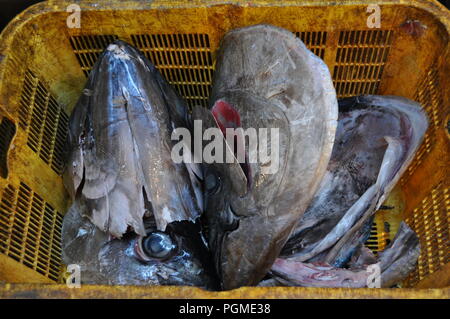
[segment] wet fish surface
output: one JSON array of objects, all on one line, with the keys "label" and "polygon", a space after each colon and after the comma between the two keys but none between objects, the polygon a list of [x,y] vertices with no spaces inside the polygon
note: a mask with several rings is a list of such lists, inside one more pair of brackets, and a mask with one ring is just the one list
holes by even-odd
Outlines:
[{"label": "wet fish surface", "polygon": [[[81,96],[70,117],[64,182],[73,202],[63,221],[62,235],[63,263],[80,265],[82,284],[138,285],[191,285],[213,290],[255,285],[261,286],[366,287],[370,278],[369,266],[380,267],[381,287],[391,287],[400,282],[415,268],[420,251],[420,243],[415,233],[403,222],[390,245],[376,257],[364,244],[369,236],[374,216],[415,155],[428,126],[428,119],[419,104],[401,97],[368,95],[342,99],[338,103],[328,67],[289,31],[269,25],[258,25],[229,31],[223,39],[217,56],[216,69],[208,108],[194,107],[190,115],[185,102],[144,55],[123,41],[111,43],[94,66]],[[170,138],[175,128],[185,127],[194,134],[194,120],[202,120],[202,134],[210,128],[218,129],[224,155],[231,157],[231,162],[175,163],[171,156],[174,142]],[[270,135],[259,135],[257,150],[243,148],[247,141],[245,135],[229,136],[229,128],[254,129],[258,135],[265,128]],[[271,156],[260,158],[261,150],[266,147]],[[277,131],[275,144],[270,140]],[[202,141],[202,153],[208,142]],[[204,220],[208,231],[206,240]]]},{"label": "wet fish surface", "polygon": [[68,165],[65,172],[65,184],[75,201],[64,218],[62,235],[63,259],[65,264],[79,264],[82,269],[82,283],[136,285],[193,285],[216,290],[216,276],[198,219],[201,214],[202,199],[192,180],[192,175],[186,163],[175,163],[171,157],[172,144],[171,135],[173,129],[186,123],[187,107],[149,61],[138,51],[124,42],[117,41],[110,44],[91,71],[86,87],[71,116],[68,149]]},{"label": "wet fish surface", "polygon": [[299,260],[295,257],[285,258],[278,258],[272,267],[272,273],[274,277],[271,282],[263,282],[262,287],[275,282],[281,285],[294,286],[316,287],[339,288],[361,288],[376,284],[374,266],[378,267],[379,271],[379,288],[387,288],[399,283],[406,278],[409,273],[414,270],[420,253],[420,244],[417,236],[403,221],[392,243],[379,255],[376,263],[370,264],[363,264],[358,267],[342,268],[337,268],[325,263],[305,263]]},{"label": "wet fish surface", "polygon": [[145,206],[146,200],[151,203],[150,210],[156,213],[155,217],[158,229],[163,231],[168,223],[175,220],[195,220],[201,213],[201,198],[195,196],[196,191],[192,183],[185,183],[190,172],[184,163],[174,163],[171,157],[171,132],[184,116],[182,112],[185,104],[164,80],[154,66],[138,51],[122,41],[116,41],[107,48],[92,70],[82,96],[75,107],[70,118],[67,165],[64,175],[65,184],[73,199],[83,201],[86,208],[83,212],[97,227],[119,239],[130,227],[137,235],[146,236],[142,218],[147,210]]},{"label": "wet fish surface", "polygon": [[[369,235],[375,211],[379,208],[411,161],[421,142],[428,126],[428,120],[420,105],[404,98],[391,96],[361,96],[339,100],[339,117],[335,143],[326,174],[311,204],[283,249],[280,258],[273,264],[272,271],[277,281],[287,285],[294,285],[324,287],[366,287],[369,273],[365,268],[371,264],[375,264],[378,259],[363,245]],[[420,245],[417,236],[403,221],[394,240],[387,249],[379,254],[378,263],[381,268],[381,281],[383,287],[389,287],[403,280],[415,267],[420,251]]]},{"label": "wet fish surface", "polygon": [[343,99],[339,101],[339,118],[334,149],[325,176],[311,204],[283,249],[281,256],[295,256],[297,260],[305,262],[311,261],[326,262],[336,267],[341,267],[347,262],[358,245],[364,243],[369,235],[374,212],[378,209],[411,161],[421,142],[428,125],[427,117],[419,104],[401,97],[368,95]]},{"label": "wet fish surface", "polygon": [[[244,160],[235,158],[232,163],[205,163],[204,168],[205,189],[204,196],[206,217],[208,221],[210,247],[213,252],[217,271],[221,277],[223,290],[249,285],[256,285],[266,274],[312,198],[326,169],[331,153],[337,122],[337,101],[330,74],[324,62],[308,50],[302,42],[287,30],[268,25],[258,25],[231,31],[224,36],[218,53],[209,110],[194,109],[193,118],[203,120],[204,129],[213,127],[222,129],[223,139],[228,140],[226,128],[253,128],[258,132],[260,128],[275,129],[279,132],[278,145],[268,144],[274,153],[278,146],[278,170],[268,173],[267,169],[274,161],[251,161],[251,150],[246,153]],[[224,152],[231,151],[238,157],[235,147],[227,146]],[[260,140],[260,148],[264,141]]]},{"label": "wet fish surface", "polygon": [[183,221],[175,221],[168,224],[164,233],[157,229],[155,220],[151,217],[144,220],[147,236],[140,236],[130,232],[126,234],[120,239],[112,239],[109,235],[102,231],[81,213],[87,208],[78,202],[74,203],[64,217],[62,232],[62,257],[65,264],[76,264],[80,266],[81,284],[136,285],[172,285],[195,286],[210,290],[218,290],[218,280],[210,255],[203,242],[199,222]]}]

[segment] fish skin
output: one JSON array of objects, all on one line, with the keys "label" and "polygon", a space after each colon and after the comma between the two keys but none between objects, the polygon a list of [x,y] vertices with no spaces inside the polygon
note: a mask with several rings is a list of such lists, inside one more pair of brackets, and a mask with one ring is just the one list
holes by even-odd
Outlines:
[{"label": "fish skin", "polygon": [[[265,209],[270,206],[270,200],[277,196],[278,186],[282,179],[282,174],[262,175],[258,164],[250,164],[254,186],[251,193],[246,194],[247,182],[245,175],[237,173],[242,170],[238,162],[224,166],[223,164],[204,165],[204,175],[206,179],[212,175],[217,176],[222,181],[220,191],[211,194],[205,191],[204,197],[209,233],[209,245],[215,257],[216,267],[219,272],[225,265],[220,264],[222,249],[212,249],[212,247],[220,247],[225,241],[228,245],[224,248],[228,255],[234,258],[243,258],[240,263],[241,270],[247,270],[250,265],[245,266],[252,261],[245,259],[248,252],[248,246],[242,244],[242,240],[233,236],[251,235],[253,240],[260,243],[258,251],[269,259],[264,267],[271,267],[270,258],[277,258],[277,247],[274,247],[274,234],[287,231],[282,227],[290,227],[290,223],[271,224],[265,214],[269,214],[272,220],[275,216],[274,208]],[[265,108],[267,117],[258,119],[262,127],[270,128],[275,127],[279,128],[280,145],[289,144],[289,135],[285,128],[287,123],[281,111],[275,107],[266,104]],[[255,103],[254,98],[243,95],[239,95],[245,102],[246,109],[257,112],[262,103]],[[255,232],[251,234],[241,231],[236,235],[236,228],[249,229],[255,229],[255,227],[266,229],[270,228],[271,232]],[[233,289],[228,284],[232,282],[223,280],[223,289]],[[280,153],[280,163],[286,162],[286,155]],[[244,115],[241,119],[245,125],[251,118]],[[236,196],[231,200],[227,193]],[[255,213],[264,210],[264,214],[260,215]],[[252,275],[264,276],[264,273]],[[241,215],[235,213],[240,211]],[[265,188],[264,192],[260,191]]]},{"label": "fish skin", "polygon": [[[140,258],[135,248],[136,244],[141,237],[131,232],[126,234],[120,239],[111,240],[109,235],[103,232],[86,217],[82,213],[87,207],[77,200],[64,217],[62,229],[62,257],[65,264],[76,264],[80,266],[81,274],[81,284],[134,285],[174,285],[195,286],[210,290],[218,290],[218,280],[210,254],[206,247],[201,240],[199,224],[188,221],[175,221],[167,225],[165,233],[170,235],[177,243],[178,248],[175,254],[168,259],[163,260],[151,259],[145,261]],[[154,219],[145,219],[146,232],[151,232],[157,229]]]},{"label": "fish skin", "polygon": [[351,268],[356,269],[366,267],[371,264],[376,264],[377,260],[375,256],[371,250],[363,244],[359,244],[359,245],[360,246],[356,247],[355,252],[348,263],[348,268]]},{"label": "fish skin", "polygon": [[374,214],[367,220],[365,220],[365,224],[358,228],[358,230],[352,233],[354,235],[344,242],[339,251],[333,254],[333,249],[328,251],[327,255],[324,259],[324,263],[325,262],[333,266],[333,267],[340,268],[345,266],[360,246],[364,244],[370,236],[370,234],[374,219]]},{"label": "fish skin", "polygon": [[196,193],[195,185],[187,182],[191,178],[189,169],[184,163],[176,164],[171,159],[171,133],[174,127],[184,125],[187,111],[184,115],[182,109],[186,104],[165,81],[153,65],[137,50],[123,41],[116,41],[108,46],[91,71],[87,84],[70,118],[67,154],[67,164],[64,174],[65,185],[73,199],[81,201],[87,207],[83,212],[97,227],[119,239],[130,227],[137,235],[146,236],[142,219],[146,210],[144,196],[147,196],[159,230],[164,231],[167,224],[177,220],[195,220],[200,214],[202,205]]},{"label": "fish skin", "polygon": [[[305,262],[326,251],[324,255],[313,261],[322,261],[340,266],[352,256],[349,250],[355,247],[355,233],[360,232],[359,238],[364,237],[360,227],[367,226],[374,213],[380,206],[411,161],[421,142],[428,125],[427,116],[417,103],[401,97],[366,95],[339,100],[339,117],[335,143],[332,156],[324,179],[311,204],[283,250],[282,257],[295,256],[297,260]],[[338,255],[347,257],[338,259]]]},{"label": "fish skin", "polygon": [[313,263],[306,263],[299,261],[294,258],[277,258],[272,267],[271,272],[277,281],[286,286],[316,287],[339,288],[362,288],[366,286],[368,275],[367,270],[352,270],[340,268],[335,268],[327,264]]},{"label": "fish skin", "polygon": [[263,280],[256,286],[261,287],[276,287],[282,285],[280,286],[284,285],[282,284],[277,280],[275,278],[271,278],[269,279]]},{"label": "fish skin", "polygon": [[379,258],[381,270],[381,283],[383,287],[390,287],[398,283],[402,280],[407,277],[409,273],[415,269],[420,253],[420,242],[417,236],[409,227],[406,223],[402,222],[395,237],[385,250],[379,253]]},{"label": "fish skin", "polygon": [[[290,286],[316,287],[327,288],[360,288],[367,287],[369,282],[372,278],[373,271],[369,269],[367,264],[362,264],[348,269],[344,268],[337,268],[325,263],[307,263],[303,262],[294,256],[289,258],[278,258],[272,267],[271,272],[273,276],[273,280],[278,282],[283,285]],[[380,288],[387,288],[399,283],[405,279],[409,273],[415,268],[420,252],[420,244],[417,236],[403,221],[394,239],[390,245],[380,254],[376,264],[370,264],[380,266]],[[366,259],[367,260],[372,260],[373,256]]]},{"label": "fish skin", "polygon": [[[220,103],[225,102],[238,111],[242,128],[280,128],[280,167],[276,174],[262,174],[260,163],[250,164],[245,180],[236,164],[217,164],[205,165],[205,179],[211,174],[221,175],[221,190],[216,194],[205,194],[205,209],[210,232],[209,243],[214,255],[217,270],[222,280],[222,289],[231,289],[248,285],[256,285],[264,277],[312,198],[325,171],[331,153],[337,122],[337,99],[329,72],[323,61],[309,51],[302,42],[287,30],[267,25],[258,25],[229,31],[223,39],[218,54],[210,101],[210,112]],[[300,180],[293,176],[302,176]]]}]

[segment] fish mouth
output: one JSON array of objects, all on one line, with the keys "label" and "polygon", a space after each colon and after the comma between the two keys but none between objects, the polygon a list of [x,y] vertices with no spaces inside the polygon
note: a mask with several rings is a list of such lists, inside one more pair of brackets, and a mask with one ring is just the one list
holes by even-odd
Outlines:
[{"label": "fish mouth", "polygon": [[[211,245],[214,250],[215,265],[221,281],[221,288],[224,290],[229,290],[245,286],[255,286],[266,275],[281,248],[280,243],[280,235],[275,228],[271,227],[271,223],[263,217],[259,216],[238,216],[234,229],[222,229],[222,231],[216,234],[216,245]],[[258,226],[261,231],[257,231],[256,224]]]},{"label": "fish mouth", "polygon": [[226,209],[222,211],[220,215],[219,228],[216,234],[209,234],[213,237],[211,247],[213,248],[214,260],[214,265],[219,276],[221,280],[221,285],[224,286],[223,279],[223,261],[227,259],[227,255],[223,253],[227,251],[226,247],[228,240],[228,236],[239,229],[240,218],[236,215],[231,205],[232,204],[228,204]]},{"label": "fish mouth", "polygon": [[241,229],[237,229],[233,231],[225,231],[218,235],[219,237],[218,250],[216,251],[215,258],[216,268],[221,280],[221,288],[224,290],[229,290],[252,284],[252,281],[248,279],[249,275],[254,267],[248,264],[245,252],[253,245],[248,242],[243,243],[240,239],[245,231]]}]

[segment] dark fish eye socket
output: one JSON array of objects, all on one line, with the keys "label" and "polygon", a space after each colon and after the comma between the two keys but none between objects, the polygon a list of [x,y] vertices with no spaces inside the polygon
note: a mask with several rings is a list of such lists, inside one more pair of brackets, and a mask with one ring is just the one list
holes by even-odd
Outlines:
[{"label": "dark fish eye socket", "polygon": [[218,175],[214,173],[211,173],[207,175],[205,179],[205,188],[207,193],[209,194],[213,194],[217,193],[220,188],[221,184],[221,180],[219,176]]},{"label": "dark fish eye socket", "polygon": [[236,230],[239,226],[239,219],[238,217],[231,206],[232,205],[229,205],[224,217],[223,223],[227,231],[232,231]]},{"label": "dark fish eye socket", "polygon": [[176,246],[174,242],[171,237],[167,234],[159,231],[154,232],[150,233],[142,239],[142,250],[149,258],[165,259],[171,257],[176,250]]}]

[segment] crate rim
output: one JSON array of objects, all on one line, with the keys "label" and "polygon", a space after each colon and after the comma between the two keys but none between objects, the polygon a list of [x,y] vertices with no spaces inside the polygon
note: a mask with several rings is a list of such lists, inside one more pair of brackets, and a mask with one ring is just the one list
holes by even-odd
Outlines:
[{"label": "crate rim", "polygon": [[96,285],[84,285],[79,288],[69,288],[63,284],[17,284],[8,283],[0,285],[0,299],[26,298],[37,299],[58,299],[62,298],[75,299],[101,299],[106,298],[119,299],[195,299],[279,299],[281,294],[283,299],[397,299],[450,299],[450,288],[436,288],[426,289],[404,288],[400,289],[390,288],[324,288],[302,287],[246,287],[225,291],[207,291],[197,287],[181,286],[118,286]]},{"label": "crate rim", "polygon": [[[5,49],[4,43],[14,35],[14,31],[35,18],[41,15],[59,12],[66,12],[67,6],[71,4],[76,4],[80,6],[81,10],[100,11],[123,10],[154,10],[192,8],[199,8],[207,6],[231,5],[245,7],[262,7],[266,6],[287,7],[291,6],[300,7],[348,6],[357,5],[362,6],[371,4],[363,0],[341,0],[338,4],[334,1],[312,0],[303,1],[295,0],[287,0],[282,3],[276,0],[255,0],[250,3],[239,0],[155,0],[150,3],[140,0],[129,0],[112,3],[108,1],[82,0],[48,0],[32,5],[20,13],[10,21],[0,34],[0,56]],[[397,5],[411,7],[423,10],[434,16],[445,28],[449,36],[450,34],[450,10],[436,0],[382,0],[376,4],[382,6],[388,5],[393,6]],[[0,65],[4,62],[0,59]]]},{"label": "crate rim", "polygon": [[[276,0],[255,0],[250,3],[242,0],[155,0],[149,3],[144,0],[127,0],[113,3],[105,0],[49,0],[37,3],[27,8],[10,21],[0,34],[0,86],[3,80],[5,67],[8,60],[8,55],[11,48],[10,42],[12,41],[17,31],[33,20],[42,15],[56,13],[67,12],[67,5],[76,4],[80,6],[81,10],[96,11],[127,10],[156,10],[209,7],[224,5],[229,5],[245,7],[263,7],[267,6],[282,7],[314,7],[337,6],[366,6],[371,4],[364,0],[342,0],[338,2],[327,0],[308,0],[304,1],[298,0],[287,0],[282,3]],[[376,5],[385,6],[405,6],[423,10],[432,15],[438,22],[442,24],[446,32],[448,38],[450,38],[450,10],[436,0],[382,0]],[[6,116],[8,118],[13,118],[6,110],[7,108],[0,103],[0,117]],[[450,50],[450,47],[447,42],[446,52]]]},{"label": "crate rim", "polygon": [[[96,11],[127,10],[156,10],[209,7],[224,5],[231,5],[245,7],[263,7],[267,6],[284,7],[314,7],[337,6],[366,6],[370,4],[363,0],[342,0],[338,2],[327,0],[308,0],[304,1],[298,0],[287,0],[282,3],[276,0],[255,0],[250,3],[240,0],[155,0],[150,3],[143,0],[128,0],[113,3],[105,0],[98,1],[92,0],[49,0],[37,3],[27,8],[10,21],[0,34],[0,83],[1,83],[9,51],[11,47],[9,44],[18,30],[36,18],[42,15],[60,12],[67,12],[67,5],[76,4],[80,6],[81,10]],[[432,15],[437,21],[443,25],[448,37],[450,37],[450,10],[436,0],[382,0],[376,5],[385,6],[406,6],[418,9],[423,10]],[[0,109],[5,110],[4,106],[0,104]],[[450,47],[447,45],[447,51]]]},{"label": "crate rim", "polygon": [[[196,287],[162,286],[155,287],[149,286],[120,286],[86,285],[79,289],[69,289],[63,284],[32,284],[0,283],[0,299],[5,298],[102,298],[164,298],[217,298],[275,298],[279,291],[290,298],[420,298],[435,298],[450,299],[450,287],[427,289],[413,288],[391,289],[369,289],[290,287],[243,287],[235,290],[220,292],[209,292]],[[264,7],[264,6],[287,7],[291,6],[296,7],[349,6],[368,6],[368,2],[361,0],[351,0],[331,1],[309,0],[305,1],[293,0],[285,0],[282,4],[275,0],[256,0],[251,3],[235,0],[196,0],[192,1],[186,0],[156,0],[151,3],[138,0],[112,3],[108,1],[82,0],[78,1],[56,0],[50,0],[32,5],[23,11],[12,20],[8,24],[0,34],[0,84],[3,78],[3,69],[7,62],[9,52],[11,48],[10,43],[18,30],[38,17],[42,15],[65,12],[68,4],[79,4],[82,10],[97,11],[126,10],[154,10],[208,7],[224,5]],[[410,7],[425,11],[434,17],[444,28],[450,38],[450,11],[436,0],[383,0],[376,4],[383,6],[401,6]],[[4,116],[11,119],[4,106],[0,104],[0,118]],[[446,51],[450,49],[447,42]]]}]

